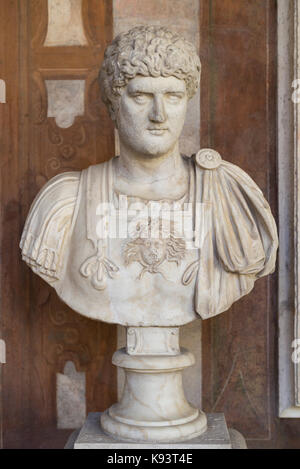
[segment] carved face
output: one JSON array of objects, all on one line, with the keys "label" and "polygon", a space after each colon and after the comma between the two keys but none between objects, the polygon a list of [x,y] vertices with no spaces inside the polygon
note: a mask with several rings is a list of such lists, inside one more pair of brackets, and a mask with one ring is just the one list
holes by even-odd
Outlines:
[{"label": "carved face", "polygon": [[174,77],[146,77],[138,76],[128,82],[120,99],[120,104],[116,121],[120,139],[123,145],[142,156],[149,157],[163,156],[173,149],[177,142],[183,127],[188,100],[185,82]]},{"label": "carved face", "polygon": [[141,252],[142,257],[146,263],[146,264],[150,265],[159,263],[163,258],[165,254],[166,248],[166,240],[156,239],[146,239],[143,248]]}]

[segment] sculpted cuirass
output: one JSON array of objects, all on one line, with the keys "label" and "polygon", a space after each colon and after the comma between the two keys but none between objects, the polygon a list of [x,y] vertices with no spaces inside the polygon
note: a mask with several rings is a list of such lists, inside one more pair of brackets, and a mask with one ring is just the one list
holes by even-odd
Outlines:
[{"label": "sculpted cuirass", "polygon": [[[131,326],[177,326],[190,322],[199,315],[205,319],[227,310],[232,303],[252,289],[256,279],[273,271],[277,246],[276,228],[269,206],[260,190],[248,175],[234,165],[220,159],[213,161],[188,158],[189,172],[189,191],[183,199],[175,202],[180,210],[187,203],[192,204],[193,226],[196,233],[200,233],[201,243],[193,248],[189,248],[185,240],[172,231],[163,239],[151,239],[142,236],[104,237],[98,229],[102,214],[99,208],[109,204],[118,210],[119,195],[114,189],[114,178],[112,161],[89,167],[81,172],[65,173],[54,178],[43,188],[34,201],[25,226],[21,242],[23,258],[33,270],[54,287],[61,299],[77,312],[94,319]],[[136,218],[140,223],[133,225],[145,228],[149,220],[139,216],[138,210]],[[129,213],[132,202],[150,203],[129,197]],[[167,198],[159,203],[172,202]]]}]

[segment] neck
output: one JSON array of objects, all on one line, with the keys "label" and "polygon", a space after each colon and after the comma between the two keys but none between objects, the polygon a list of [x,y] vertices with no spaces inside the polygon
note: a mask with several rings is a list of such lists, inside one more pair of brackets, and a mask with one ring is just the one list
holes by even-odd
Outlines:
[{"label": "neck", "polygon": [[138,181],[141,183],[153,183],[153,182],[169,178],[179,173],[182,173],[184,164],[179,152],[178,141],[170,151],[163,155],[153,157],[139,154],[130,149],[120,141],[120,156],[117,163],[119,176]]}]

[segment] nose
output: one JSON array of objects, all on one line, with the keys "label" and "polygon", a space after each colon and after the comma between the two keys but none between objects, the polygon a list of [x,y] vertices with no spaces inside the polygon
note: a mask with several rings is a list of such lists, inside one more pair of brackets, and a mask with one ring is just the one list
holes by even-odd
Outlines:
[{"label": "nose", "polygon": [[163,99],[163,97],[159,95],[155,95],[153,99],[153,104],[150,112],[149,119],[154,122],[158,122],[160,123],[165,122],[166,118],[166,114]]}]

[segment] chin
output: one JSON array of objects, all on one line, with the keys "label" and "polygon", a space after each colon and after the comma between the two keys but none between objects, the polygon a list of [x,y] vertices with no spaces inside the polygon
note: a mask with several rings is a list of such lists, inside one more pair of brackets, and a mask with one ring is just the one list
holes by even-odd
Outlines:
[{"label": "chin", "polygon": [[166,154],[172,149],[173,145],[163,145],[155,143],[155,144],[144,145],[140,148],[140,152],[149,157],[149,158],[153,158],[160,157]]}]

